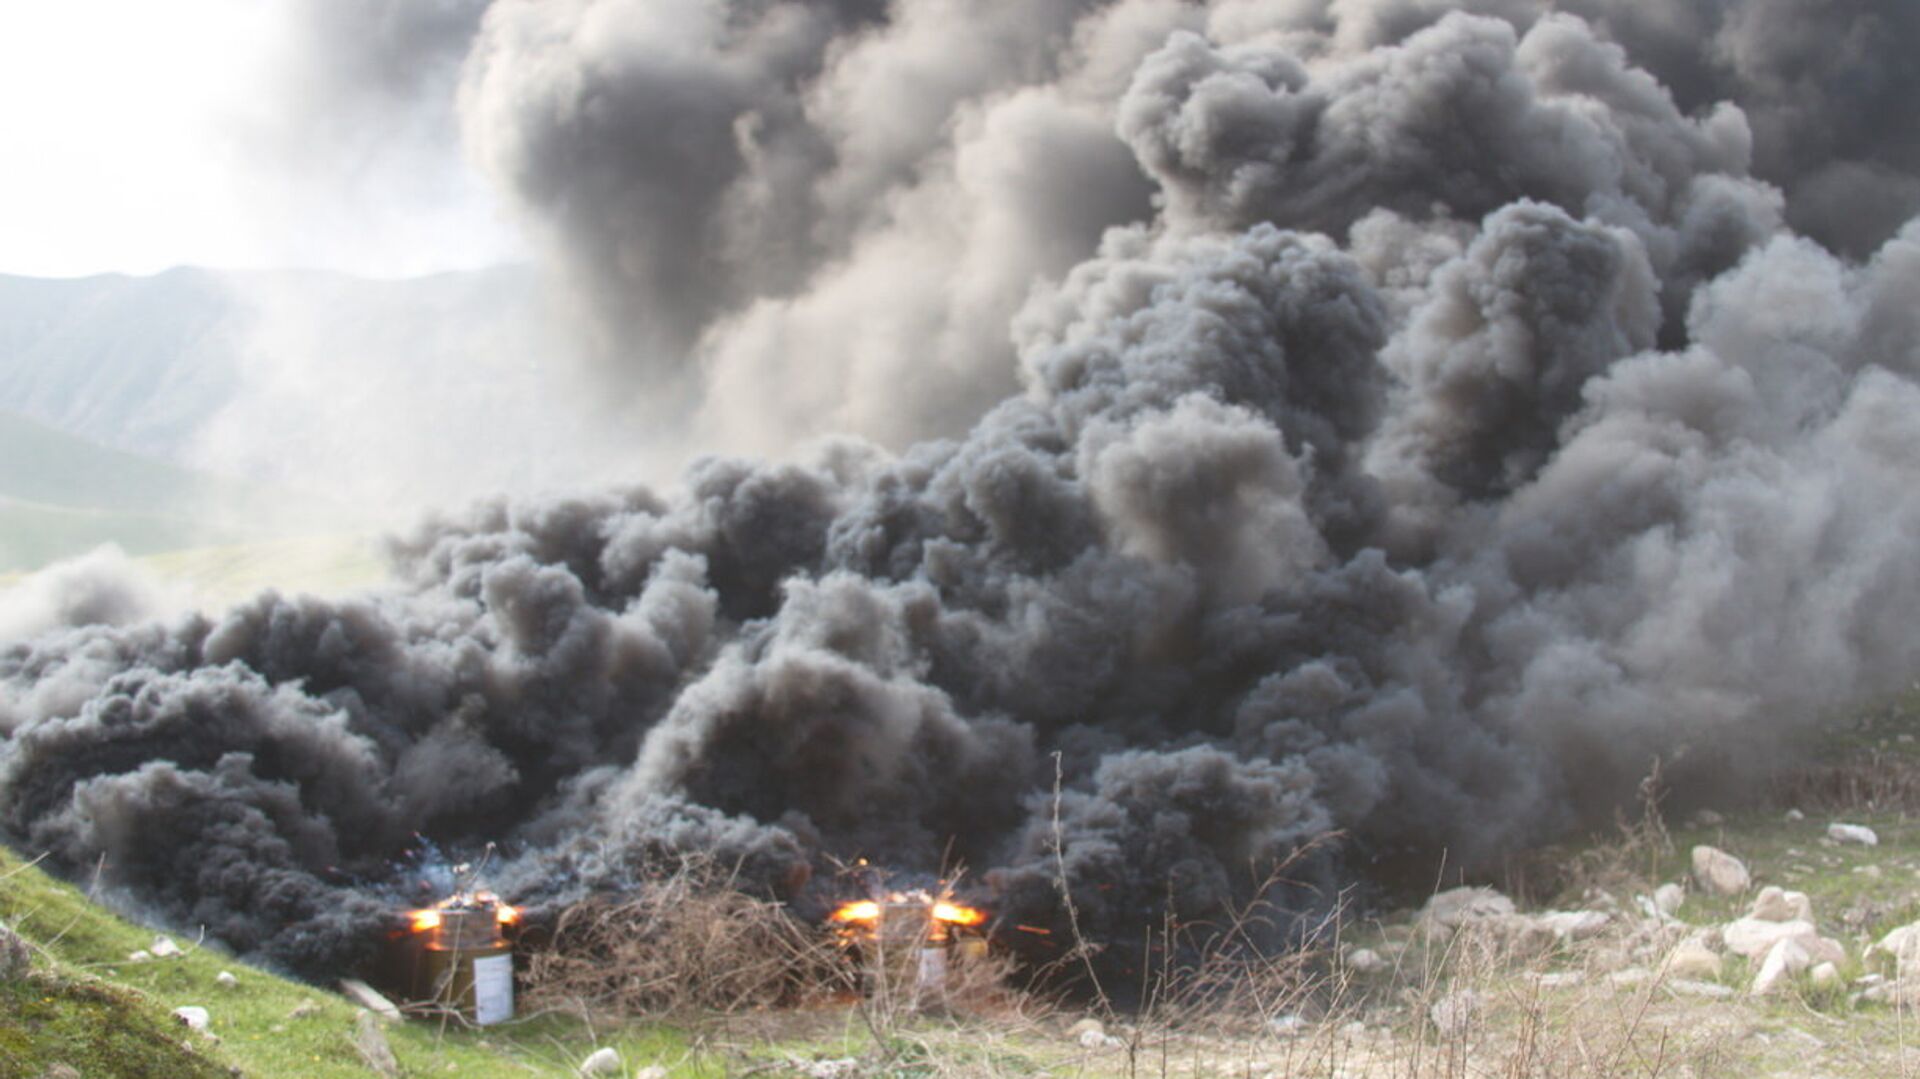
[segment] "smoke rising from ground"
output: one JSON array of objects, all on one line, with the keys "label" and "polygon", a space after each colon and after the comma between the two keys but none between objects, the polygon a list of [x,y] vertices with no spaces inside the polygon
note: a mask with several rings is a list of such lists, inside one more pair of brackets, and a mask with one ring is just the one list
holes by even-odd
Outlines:
[{"label": "smoke rising from ground", "polygon": [[[1916,33],[1897,5],[1722,5],[1332,3],[824,4],[497,0],[464,63],[460,103],[467,146],[545,233],[620,369],[703,403],[706,429],[765,446],[838,430],[779,461],[706,457],[672,487],[488,502],[433,520],[393,545],[400,586],[348,602],[265,595],[225,615],[128,624],[69,606],[63,623],[0,653],[0,820],[11,840],[105,877],[160,915],[307,974],[340,969],[368,944],[397,855],[417,832],[455,849],[500,840],[496,885],[514,898],[556,899],[631,882],[650,858],[690,848],[741,861],[745,881],[794,897],[833,856],[931,873],[958,861],[1025,922],[1057,920],[1060,864],[1090,932],[1127,940],[1166,910],[1193,921],[1251,893],[1266,867],[1329,829],[1346,834],[1296,875],[1332,885],[1383,861],[1438,853],[1471,866],[1612,809],[1658,754],[1701,781],[1755,774],[1822,709],[1901,686],[1917,670],[1920,520],[1920,225],[1899,224],[1911,163],[1886,115]],[[1841,31],[1846,19],[1879,20],[1871,42]],[[1836,34],[1857,49],[1797,52]]]}]

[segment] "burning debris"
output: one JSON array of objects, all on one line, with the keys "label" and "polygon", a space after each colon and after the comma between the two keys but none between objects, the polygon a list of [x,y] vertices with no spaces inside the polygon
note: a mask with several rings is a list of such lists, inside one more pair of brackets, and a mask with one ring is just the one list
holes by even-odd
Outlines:
[{"label": "burning debris", "polygon": [[[265,594],[219,615],[140,623],[94,574],[61,628],[0,650],[0,824],[8,840],[108,886],[157,919],[208,926],[227,946],[317,978],[355,968],[393,913],[394,855],[419,831],[460,851],[502,838],[491,881],[519,902],[597,910],[594,947],[622,940],[623,926],[707,955],[662,909],[628,902],[693,854],[747,903],[824,904],[817,870],[859,855],[934,875],[954,863],[981,867],[996,921],[1055,934],[1077,927],[1115,955],[1167,917],[1187,926],[1255,900],[1311,909],[1357,878],[1427,880],[1442,850],[1467,867],[1612,810],[1657,754],[1675,788],[1710,795],[1778,761],[1777,746],[1836,703],[1904,686],[1920,666],[1920,200],[1906,114],[1920,9],[1908,1],[1744,6],[1680,2],[1660,20],[1623,0],[1458,4],[692,2],[702,17],[664,20],[636,0],[497,0],[481,20],[462,90],[463,123],[477,155],[542,225],[616,347],[698,382],[719,429],[780,437],[853,425],[891,446],[836,438],[773,463],[708,457],[664,493],[638,489],[500,502],[434,520],[395,545],[396,587],[341,602]],[[786,985],[779,963],[711,990],[777,1000]],[[874,925],[911,924],[969,939],[934,903]],[[1323,834],[1328,844],[1274,883],[1273,869]]]},{"label": "burning debris", "polygon": [[845,902],[831,912],[827,922],[859,972],[857,980],[863,992],[876,996],[907,995],[912,1006],[921,1007],[948,1001],[955,973],[973,975],[971,981],[983,980],[977,975],[989,953],[988,916],[985,910],[957,903],[949,894],[917,890],[889,892],[877,897]]},{"label": "burning debris", "polygon": [[410,912],[408,932],[398,935],[392,960],[400,973],[397,983],[404,986],[407,1000],[441,1013],[451,1011],[481,1026],[510,1020],[514,1013],[514,958],[507,931],[520,923],[521,911],[483,890],[451,896],[432,907]]}]

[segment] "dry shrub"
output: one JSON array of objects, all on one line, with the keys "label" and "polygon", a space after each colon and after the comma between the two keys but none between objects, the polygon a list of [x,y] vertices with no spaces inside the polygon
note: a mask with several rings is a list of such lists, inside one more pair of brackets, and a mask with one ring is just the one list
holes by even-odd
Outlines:
[{"label": "dry shrub", "polygon": [[688,858],[666,869],[626,897],[589,899],[568,909],[559,918],[549,943],[529,957],[527,997],[537,1007],[589,1007],[597,1014],[633,1016],[729,1012],[797,1003],[849,987],[847,968],[838,950],[779,904],[738,892],[725,872],[708,862]]},{"label": "dry shrub", "polygon": [[1920,758],[1909,752],[1893,752],[1870,748],[1851,754],[1838,762],[1811,765],[1792,772],[1776,784],[1774,798],[1777,803],[1813,812],[1841,813],[1865,810],[1881,812],[1920,812]]}]

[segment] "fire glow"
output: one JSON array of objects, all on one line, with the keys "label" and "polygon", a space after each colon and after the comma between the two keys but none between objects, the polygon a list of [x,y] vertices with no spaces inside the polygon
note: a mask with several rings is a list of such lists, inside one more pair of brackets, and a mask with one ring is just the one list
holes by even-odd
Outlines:
[{"label": "fire glow", "polygon": [[521,916],[519,909],[502,901],[490,891],[456,894],[428,908],[416,909],[409,913],[411,931],[417,934],[431,933],[440,929],[444,921],[443,911],[473,911],[492,906],[498,925],[503,929],[517,924]]},{"label": "fire glow", "polygon": [[959,904],[945,898],[937,898],[924,891],[892,893],[881,899],[866,899],[847,902],[834,910],[828,920],[848,931],[875,932],[892,910],[922,910],[929,926],[940,933],[949,927],[974,928],[985,924],[988,916],[984,910]]}]

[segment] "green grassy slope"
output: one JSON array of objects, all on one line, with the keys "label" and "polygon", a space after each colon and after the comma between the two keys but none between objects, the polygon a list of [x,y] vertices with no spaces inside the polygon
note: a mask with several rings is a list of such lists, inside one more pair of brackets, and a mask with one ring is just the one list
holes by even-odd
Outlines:
[{"label": "green grassy slope", "polygon": [[195,472],[157,460],[103,447],[18,416],[0,413],[0,572],[32,569],[112,541],[134,555],[259,538],[339,517],[322,507],[253,485]]},{"label": "green grassy slope", "polygon": [[[315,1079],[365,1079],[370,1073],[349,1039],[358,1009],[342,997],[253,968],[190,939],[178,940],[188,953],[178,958],[128,962],[128,955],[152,946],[154,934],[113,914],[0,847],[0,918],[38,949],[33,978],[0,991],[0,1076],[37,1077],[53,1064],[65,1064],[87,1077],[179,1076],[188,1079],[203,1075],[300,1076]],[[722,1071],[690,1048],[687,1037],[671,1028],[639,1027],[597,1033],[576,1019],[549,1013],[478,1031],[417,1020],[389,1026],[386,1032],[404,1075],[455,1074],[466,1076],[572,1076],[578,1062],[600,1044],[616,1047],[629,1067],[657,1062],[682,1079],[719,1075]],[[174,1007],[203,1006],[211,1013],[210,1038],[193,1035],[170,1018]],[[236,974],[239,984],[225,989],[216,982],[222,970]]]}]

